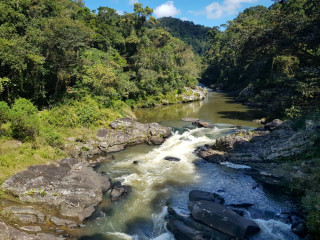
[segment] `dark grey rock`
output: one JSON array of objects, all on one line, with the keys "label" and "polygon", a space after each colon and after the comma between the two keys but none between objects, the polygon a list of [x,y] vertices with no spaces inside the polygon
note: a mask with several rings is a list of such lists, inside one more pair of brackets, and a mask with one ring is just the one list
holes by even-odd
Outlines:
[{"label": "dark grey rock", "polygon": [[300,237],[303,238],[308,235],[308,230],[306,225],[304,221],[299,218],[295,217],[292,218],[292,223],[291,228],[292,232],[293,232]]},{"label": "dark grey rock", "polygon": [[187,239],[194,240],[202,239],[209,240],[230,240],[234,238],[230,236],[213,229],[198,221],[189,216],[181,215],[177,214],[172,208],[168,208],[169,215],[167,218],[168,221],[167,226],[168,230],[173,233],[177,240],[183,240]]},{"label": "dark grey rock", "polygon": [[163,159],[169,161],[177,162],[181,160],[180,158],[169,156],[167,156]]},{"label": "dark grey rock", "polygon": [[217,203],[223,205],[225,202],[225,200],[219,195],[215,193],[213,193],[202,191],[196,190],[192,190],[189,194],[189,200],[192,201],[198,201],[203,200],[212,202]]},{"label": "dark grey rock", "polygon": [[119,184],[115,184],[112,189],[110,195],[111,200],[114,201],[118,201],[123,199],[127,197],[131,193],[132,189],[132,187],[131,186],[123,185],[121,183]]},{"label": "dark grey rock", "polygon": [[234,237],[238,238],[243,239],[256,234],[260,231],[260,229],[257,224],[250,220],[243,218],[233,211],[219,204],[212,202],[204,201],[203,200],[196,202],[188,202],[188,207],[191,212],[192,217],[197,220],[198,220],[215,229],[222,232]]},{"label": "dark grey rock", "polygon": [[278,129],[283,123],[284,122],[279,119],[274,119],[274,120],[266,124],[265,124],[264,128],[266,129],[264,130],[272,131]]}]

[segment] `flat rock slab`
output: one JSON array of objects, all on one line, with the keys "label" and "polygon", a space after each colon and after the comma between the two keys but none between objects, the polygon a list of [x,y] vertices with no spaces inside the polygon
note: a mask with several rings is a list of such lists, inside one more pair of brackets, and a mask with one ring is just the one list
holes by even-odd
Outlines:
[{"label": "flat rock slab", "polygon": [[[32,234],[21,231],[8,225],[2,221],[0,219],[0,239],[3,240],[63,240],[66,238],[56,236],[52,234],[40,233],[36,234]],[[30,227],[25,227],[28,229],[23,229],[27,231],[30,230]],[[34,229],[32,230],[36,230],[38,229]]]},{"label": "flat rock slab", "polygon": [[17,221],[23,224],[36,224],[36,223],[40,224],[44,224],[45,222],[45,214],[35,209],[31,206],[21,207],[15,206],[11,206],[6,208],[2,211],[2,214],[8,216],[8,217]]},{"label": "flat rock slab", "polygon": [[50,218],[50,221],[54,223],[55,225],[60,226],[67,226],[69,228],[77,227],[79,225],[75,222],[70,220],[58,218],[54,216]]},{"label": "flat rock slab", "polygon": [[63,159],[56,165],[39,165],[31,166],[26,170],[18,173],[8,179],[3,183],[2,188],[18,196],[21,201],[36,203],[43,203],[54,206],[59,210],[61,215],[64,216],[76,218],[81,222],[95,211],[95,207],[102,201],[103,192],[110,189],[110,181],[109,177],[100,175],[77,159]]},{"label": "flat rock slab", "polygon": [[41,232],[42,230],[42,228],[38,226],[24,226],[19,228],[21,229],[21,230],[29,232]]}]

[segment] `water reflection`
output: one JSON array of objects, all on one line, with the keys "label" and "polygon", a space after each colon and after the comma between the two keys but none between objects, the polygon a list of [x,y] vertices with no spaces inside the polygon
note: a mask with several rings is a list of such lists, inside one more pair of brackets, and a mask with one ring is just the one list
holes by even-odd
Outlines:
[{"label": "water reflection", "polygon": [[233,98],[224,93],[210,92],[209,91],[208,98],[203,101],[183,104],[176,104],[167,106],[144,109],[137,109],[135,113],[140,122],[146,122],[177,121],[185,117],[191,117],[198,118],[215,123],[222,123],[236,125],[244,125],[253,127],[257,127],[260,125],[251,121],[262,117],[262,113],[257,109],[252,109],[238,103],[234,102]]}]

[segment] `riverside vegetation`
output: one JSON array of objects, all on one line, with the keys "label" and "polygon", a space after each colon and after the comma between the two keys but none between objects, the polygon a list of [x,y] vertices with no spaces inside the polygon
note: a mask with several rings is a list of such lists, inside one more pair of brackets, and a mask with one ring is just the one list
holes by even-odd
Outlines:
[{"label": "riverside vegetation", "polygon": [[195,87],[199,74],[199,58],[193,53],[192,48],[159,27],[147,28],[146,23],[152,27],[157,21],[151,15],[153,10],[140,4],[134,5],[134,12],[119,16],[113,8],[100,7],[97,13],[93,13],[80,1],[61,0],[47,1],[36,1],[26,0],[20,1],[6,0],[0,2],[0,101],[0,125],[1,145],[0,184],[4,181],[7,177],[31,164],[44,163],[67,155],[63,150],[65,138],[72,136],[85,136],[90,138],[98,127],[108,126],[111,121],[124,116],[132,116],[131,107],[149,107],[154,105],[181,102],[193,94],[192,88],[186,91],[185,87]]},{"label": "riverside vegetation", "polygon": [[[247,9],[235,19],[222,26],[210,29],[204,38],[204,27],[177,20],[163,19],[159,22],[151,16],[153,10],[138,3],[134,5],[134,12],[120,15],[113,9],[101,6],[97,12],[90,12],[81,0],[39,0],[5,0],[0,3],[0,185],[10,176],[33,164],[42,164],[66,157],[70,154],[65,147],[71,136],[85,149],[100,127],[108,128],[113,120],[128,116],[134,118],[131,109],[135,107],[150,107],[160,104],[167,104],[193,100],[200,96],[195,87],[199,78],[214,88],[231,91],[239,101],[249,105],[263,108],[268,121],[274,118],[291,119],[290,128],[298,131],[306,129],[305,120],[319,121],[320,87],[320,2],[309,0],[278,0],[269,8],[259,6]],[[319,236],[320,222],[319,161],[320,137],[315,130],[313,144],[303,152],[277,159],[283,169],[301,169],[291,180],[289,190],[300,198],[307,214],[307,224],[314,240]],[[199,33],[188,37],[177,31],[182,25],[187,29],[199,28]],[[14,196],[0,189],[0,197],[18,201]],[[45,191],[30,189],[30,196],[39,191],[41,200],[45,195]],[[81,166],[82,163],[75,162],[69,165]],[[203,59],[193,52],[205,55]],[[198,34],[202,39],[195,40]],[[192,44],[194,49],[186,44]]]}]

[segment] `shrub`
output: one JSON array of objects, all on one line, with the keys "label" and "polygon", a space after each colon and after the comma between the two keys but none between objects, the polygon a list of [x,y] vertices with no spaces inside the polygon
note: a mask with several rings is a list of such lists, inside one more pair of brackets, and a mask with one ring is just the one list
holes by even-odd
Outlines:
[{"label": "shrub", "polygon": [[9,119],[10,115],[10,109],[6,102],[1,101],[0,104],[0,127],[2,123],[6,123]]},{"label": "shrub", "polygon": [[83,102],[82,101],[79,105],[76,103],[77,106],[76,113],[78,115],[80,122],[81,126],[85,126],[88,127],[94,125],[96,125],[99,118],[100,113],[98,104],[92,99],[88,97],[86,97]]},{"label": "shrub", "polygon": [[41,129],[41,135],[50,146],[53,147],[63,148],[63,146],[64,146],[62,137],[57,132],[56,133],[52,127],[46,127]]},{"label": "shrub", "polygon": [[17,99],[12,107],[11,114],[10,119],[11,117],[11,128],[13,137],[20,140],[25,141],[31,140],[35,138],[36,134],[37,136],[39,132],[39,119],[37,115],[38,110],[37,109],[30,101],[23,98],[19,98],[21,99]]}]

